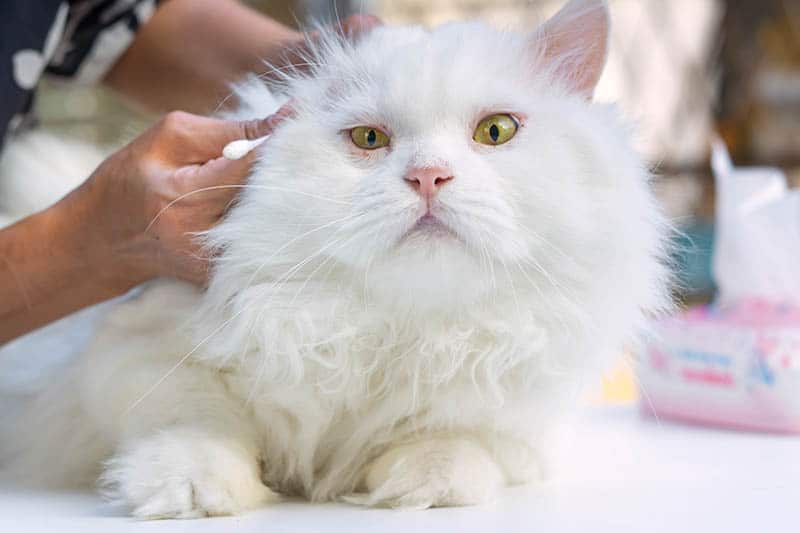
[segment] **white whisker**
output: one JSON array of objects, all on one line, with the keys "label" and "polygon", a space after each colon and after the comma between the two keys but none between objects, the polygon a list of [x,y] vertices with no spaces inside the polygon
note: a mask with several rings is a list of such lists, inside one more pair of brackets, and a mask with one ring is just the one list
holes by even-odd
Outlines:
[{"label": "white whisker", "polygon": [[205,187],[194,190],[181,195],[171,201],[159,211],[145,228],[144,233],[147,233],[153,225],[166,211],[177,203],[191,196],[199,193],[217,190],[236,188],[242,189],[247,188],[252,188],[292,193],[329,202],[337,203],[349,206],[349,202],[342,201],[324,197],[303,191],[280,187],[254,185],[250,184],[232,184],[230,185],[221,185]]}]

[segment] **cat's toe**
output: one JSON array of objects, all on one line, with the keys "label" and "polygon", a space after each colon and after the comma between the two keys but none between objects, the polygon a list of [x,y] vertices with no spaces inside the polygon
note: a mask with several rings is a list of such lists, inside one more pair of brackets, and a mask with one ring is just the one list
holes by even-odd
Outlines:
[{"label": "cat's toe", "polygon": [[195,490],[191,483],[184,480],[177,480],[171,483],[164,483],[160,489],[155,489],[145,496],[141,495],[136,499],[142,503],[132,509],[131,514],[138,519],[148,520],[174,518],[187,519],[208,516],[207,510],[202,508],[196,503],[194,498]]},{"label": "cat's toe", "polygon": [[208,479],[201,481],[179,479],[166,481],[158,488],[129,502],[135,505],[131,512],[132,516],[144,520],[176,518],[181,519],[190,519],[203,517],[232,515],[266,502],[271,498],[272,494],[266,487],[258,488],[256,493],[249,494],[250,501],[243,500],[239,494],[235,495],[230,493],[230,489],[221,479]]},{"label": "cat's toe", "polygon": [[140,519],[193,518],[233,514],[259,506],[276,497],[260,480],[257,462],[240,447],[228,441],[213,439],[186,440],[170,433],[162,433],[141,441],[126,449],[109,462],[101,480],[106,496],[131,508],[132,515]]},{"label": "cat's toe", "polygon": [[370,505],[396,508],[421,509],[432,507],[475,505],[493,500],[504,481],[502,473],[490,456],[482,447],[466,439],[443,438],[402,445],[391,449],[371,464],[366,474],[365,483],[368,493],[360,502]]}]

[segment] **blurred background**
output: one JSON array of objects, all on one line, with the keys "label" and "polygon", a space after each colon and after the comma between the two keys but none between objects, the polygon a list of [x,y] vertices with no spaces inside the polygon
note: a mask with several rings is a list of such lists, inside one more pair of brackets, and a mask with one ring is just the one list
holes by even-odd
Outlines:
[{"label": "blurred background", "polygon": [[[709,140],[715,131],[726,141],[736,164],[780,166],[794,183],[800,181],[800,0],[610,0],[612,27],[610,57],[596,94],[599,101],[616,102],[638,129],[637,143],[654,169],[658,194],[671,218],[684,233],[678,246],[682,281],[679,297],[688,303],[711,299],[714,289],[710,274],[710,252],[713,241],[713,182],[708,163]],[[376,14],[389,24],[419,24],[431,26],[451,20],[480,19],[501,28],[528,31],[564,4],[562,0],[273,0],[248,0],[252,6],[289,25],[302,27],[312,21],[328,21],[361,11]],[[45,86],[38,101],[40,117],[51,127],[68,129],[72,135],[100,143],[117,143],[132,137],[152,119],[126,107],[111,94],[101,89],[62,88],[51,83]],[[636,392],[628,369],[623,366],[607,378],[602,395],[606,400],[630,401]]]}]

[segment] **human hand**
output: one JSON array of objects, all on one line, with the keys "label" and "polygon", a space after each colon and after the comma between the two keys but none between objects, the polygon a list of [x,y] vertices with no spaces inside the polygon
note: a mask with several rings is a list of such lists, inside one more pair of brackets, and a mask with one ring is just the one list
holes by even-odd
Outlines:
[{"label": "human hand", "polygon": [[[290,111],[285,109],[269,119],[242,124],[174,112],[103,162],[84,184],[51,207],[0,231],[0,344],[82,308],[113,297],[156,276],[169,276],[203,284],[208,276],[208,260],[195,236],[213,226],[226,210],[248,172],[253,155],[232,162],[221,157],[223,148],[229,141],[264,136]],[[154,109],[185,109],[203,112],[213,107],[229,90],[229,82],[264,67],[259,57],[280,68],[294,62],[304,63],[314,31],[306,38],[233,0],[177,1],[163,2],[153,17],[137,34],[135,41],[104,79],[108,84],[128,97]],[[381,23],[371,16],[353,16],[339,23],[338,31],[350,38]],[[213,33],[215,39],[202,38]]]},{"label": "human hand", "polygon": [[85,241],[85,251],[105,283],[125,290],[157,276],[167,276],[202,284],[208,276],[208,259],[197,238],[197,233],[206,231],[218,221],[232,202],[249,170],[253,154],[232,162],[221,156],[223,148],[228,142],[242,138],[253,139],[266,135],[292,111],[287,105],[268,119],[246,122],[234,122],[176,112],[167,115],[155,125],[103,162],[86,182],[64,200],[73,214],[71,218]]},{"label": "human hand", "polygon": [[[84,253],[92,256],[90,264],[97,265],[104,284],[125,290],[155,277],[166,276],[203,284],[208,277],[208,260],[196,234],[205,231],[216,223],[233,200],[249,170],[253,154],[232,162],[220,156],[227,142],[241,139],[253,139],[266,135],[292,111],[285,107],[266,120],[241,123],[231,122],[179,112],[170,113],[154,126],[102,163],[85,184],[65,199],[79,235],[85,236]],[[317,32],[311,32],[306,38],[297,35],[279,45],[285,54],[278,63],[302,62],[309,45],[317,38]],[[350,39],[382,23],[378,18],[368,15],[353,15],[336,24],[336,30]]]}]

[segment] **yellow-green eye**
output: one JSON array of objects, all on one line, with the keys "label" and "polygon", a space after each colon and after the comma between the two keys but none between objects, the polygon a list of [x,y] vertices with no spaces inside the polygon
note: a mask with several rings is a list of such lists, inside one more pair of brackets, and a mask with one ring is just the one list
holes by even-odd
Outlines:
[{"label": "yellow-green eye", "polygon": [[359,126],[351,129],[350,134],[352,140],[355,145],[362,149],[371,150],[388,146],[389,144],[389,137],[382,131],[378,129],[366,126]]},{"label": "yellow-green eye", "polygon": [[476,142],[487,145],[499,145],[507,142],[514,136],[518,128],[518,123],[516,119],[508,114],[495,114],[482,119],[476,128],[473,137]]}]

